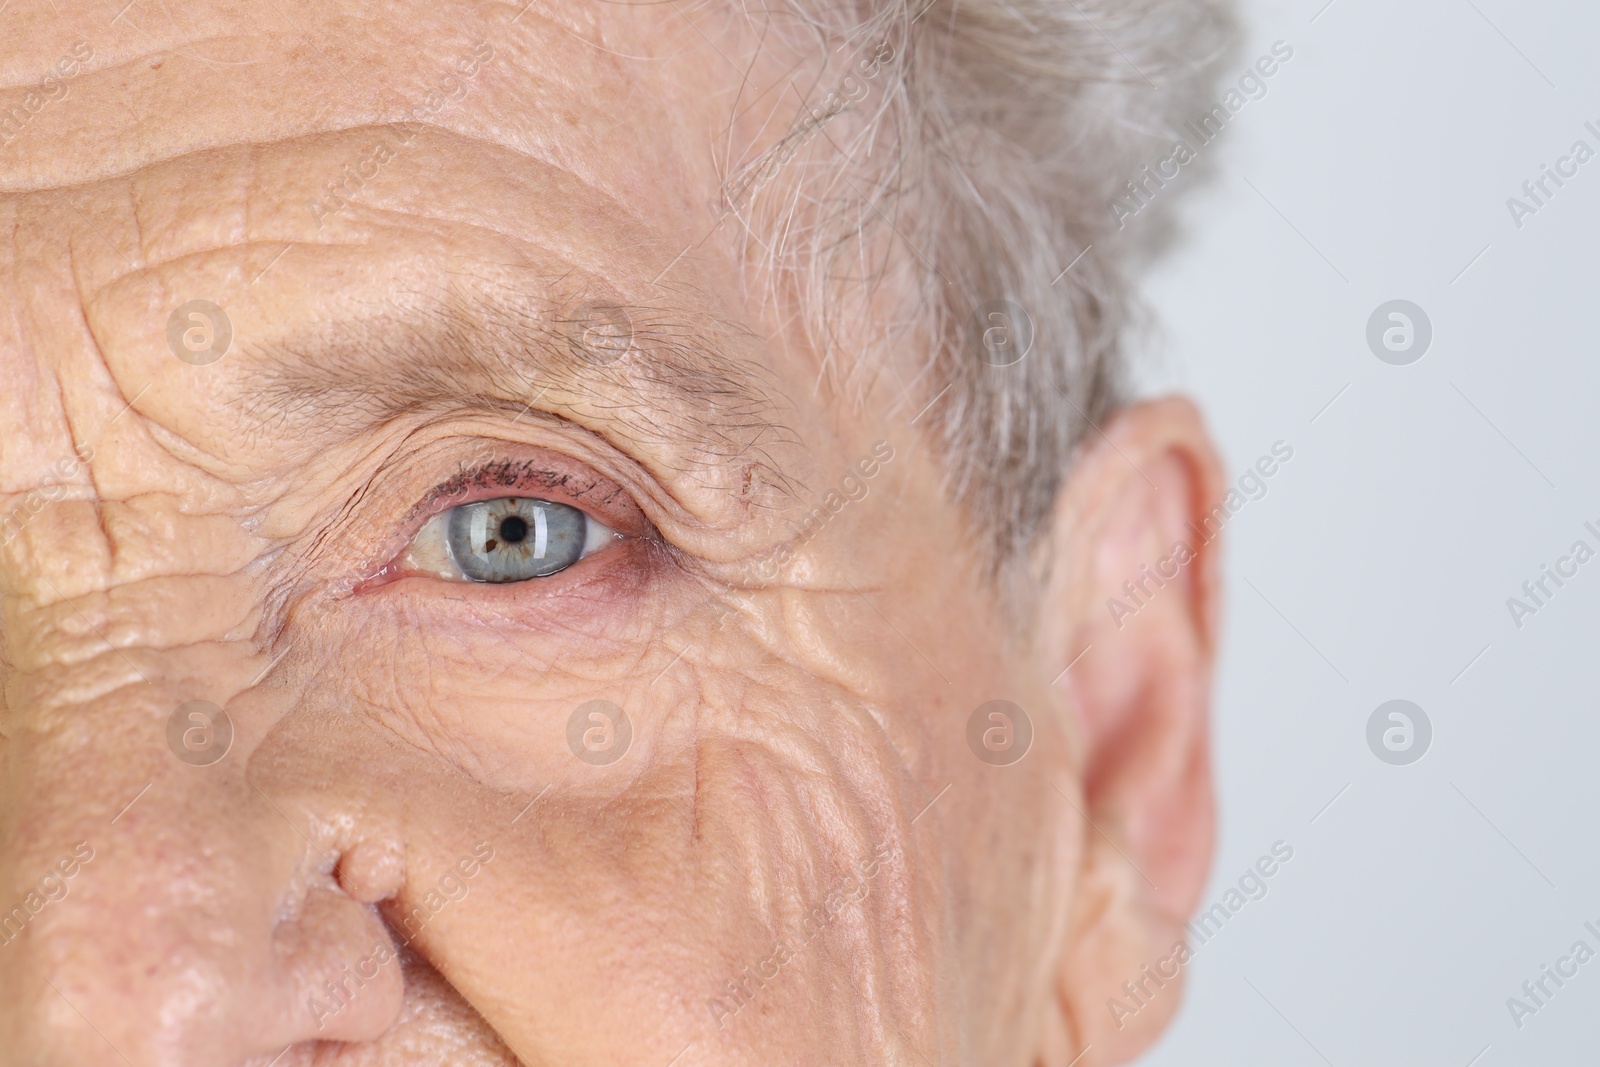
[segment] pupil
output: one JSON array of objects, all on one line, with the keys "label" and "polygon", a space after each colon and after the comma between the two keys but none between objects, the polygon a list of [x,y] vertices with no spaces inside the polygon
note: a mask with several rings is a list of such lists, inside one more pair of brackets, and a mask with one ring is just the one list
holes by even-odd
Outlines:
[{"label": "pupil", "polygon": [[522,517],[513,515],[502,520],[499,529],[501,539],[510,543],[518,543],[524,540],[528,533],[528,523]]}]

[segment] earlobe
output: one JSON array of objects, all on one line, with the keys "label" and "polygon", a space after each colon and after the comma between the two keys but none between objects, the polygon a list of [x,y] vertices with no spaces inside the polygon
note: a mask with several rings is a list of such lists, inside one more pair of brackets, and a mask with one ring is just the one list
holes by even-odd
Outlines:
[{"label": "earlobe", "polygon": [[1072,899],[1060,902],[1070,917],[1056,973],[1056,1016],[1044,1025],[1040,1064],[1061,1067],[1092,1045],[1077,1067],[1121,1062],[1138,1054],[1163,1028],[1178,1005],[1184,925],[1203,891],[1214,831],[1208,739],[1209,694],[1217,614],[1216,544],[1199,536],[1199,520],[1224,490],[1214,450],[1192,404],[1171,399],[1136,405],[1119,413],[1076,465],[1060,500],[1051,548],[1056,562],[1041,608],[1040,622],[1058,666],[1076,660],[1060,679],[1080,742],[1079,765],[1061,776],[1061,817],[1082,822],[1083,851]]}]

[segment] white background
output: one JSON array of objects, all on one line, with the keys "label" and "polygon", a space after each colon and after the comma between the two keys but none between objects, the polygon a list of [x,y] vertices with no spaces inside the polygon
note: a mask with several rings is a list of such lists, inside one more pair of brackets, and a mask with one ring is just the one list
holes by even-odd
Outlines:
[{"label": "white background", "polygon": [[[1600,874],[1593,817],[1600,811],[1600,754],[1595,646],[1600,560],[1591,562],[1518,630],[1505,602],[1581,537],[1600,550],[1584,521],[1600,522],[1600,428],[1595,409],[1600,159],[1591,162],[1518,230],[1505,201],[1581,137],[1600,150],[1584,120],[1600,121],[1600,8],[1567,0],[1246,0],[1238,70],[1282,38],[1296,53],[1212,147],[1214,180],[1181,201],[1185,240],[1143,286],[1159,327],[1137,340],[1154,388],[1181,388],[1201,401],[1234,479],[1279,439],[1296,453],[1229,525],[1227,622],[1214,715],[1222,835],[1205,902],[1209,905],[1280,838],[1295,856],[1192,962],[1182,1015],[1143,1065],[1493,1067],[1597,1062],[1600,958],[1591,962],[1518,1030],[1505,1002],[1581,937],[1600,950],[1583,921],[1600,922]],[[1430,316],[1435,336],[1424,358],[1408,367],[1380,363],[1364,339],[1369,314],[1394,297],[1416,301]],[[1434,725],[1431,749],[1411,766],[1382,764],[1366,746],[1367,717],[1392,697],[1417,702]]]}]

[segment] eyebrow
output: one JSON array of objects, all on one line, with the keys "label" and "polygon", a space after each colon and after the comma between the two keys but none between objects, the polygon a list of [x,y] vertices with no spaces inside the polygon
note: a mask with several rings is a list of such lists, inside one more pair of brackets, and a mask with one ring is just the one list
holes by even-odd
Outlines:
[{"label": "eyebrow", "polygon": [[347,441],[398,418],[435,410],[462,409],[494,414],[526,413],[549,390],[577,399],[590,418],[605,423],[603,434],[649,449],[690,450],[700,459],[730,463],[746,455],[770,467],[762,444],[793,436],[778,420],[777,389],[767,368],[725,350],[749,345],[751,334],[729,324],[691,325],[697,314],[677,309],[578,300],[546,304],[456,295],[448,299],[406,306],[391,305],[370,316],[344,318],[241,348],[248,366],[243,404],[247,419],[262,431],[336,434]]}]

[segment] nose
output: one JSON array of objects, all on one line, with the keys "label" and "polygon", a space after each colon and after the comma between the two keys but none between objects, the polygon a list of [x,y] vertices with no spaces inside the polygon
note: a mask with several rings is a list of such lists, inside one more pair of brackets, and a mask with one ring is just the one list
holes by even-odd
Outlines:
[{"label": "nose", "polygon": [[[402,986],[395,945],[372,906],[348,896],[339,885],[340,819],[304,789],[276,791],[270,772],[252,772],[251,755],[284,711],[285,695],[252,685],[267,659],[235,636],[250,597],[222,583],[173,577],[118,585],[55,574],[42,582],[14,569],[6,573],[4,632],[7,667],[0,786],[0,1045],[5,1063],[42,1067],[127,1063],[133,1067],[218,1067],[268,1061],[290,1046],[315,1040],[364,1041],[380,1035],[399,1013]],[[52,536],[42,514],[28,537]],[[10,545],[0,569],[20,558]]]}]

